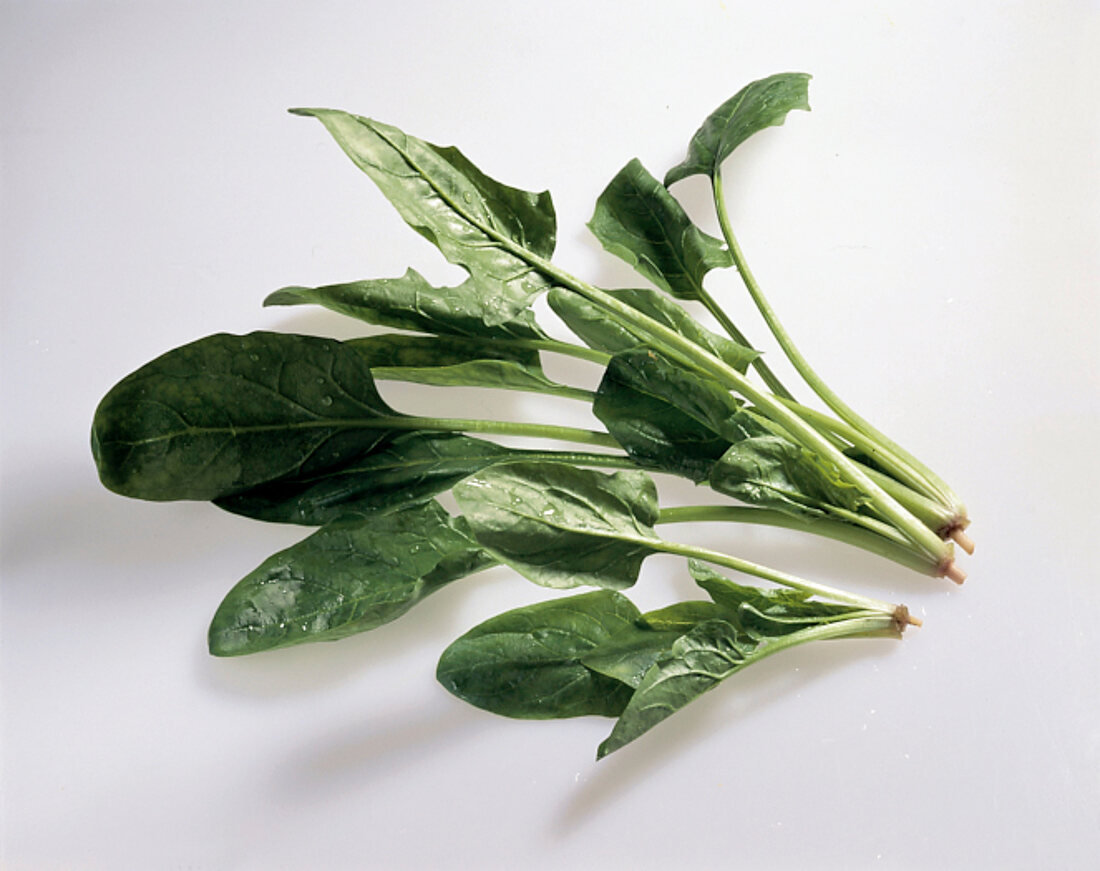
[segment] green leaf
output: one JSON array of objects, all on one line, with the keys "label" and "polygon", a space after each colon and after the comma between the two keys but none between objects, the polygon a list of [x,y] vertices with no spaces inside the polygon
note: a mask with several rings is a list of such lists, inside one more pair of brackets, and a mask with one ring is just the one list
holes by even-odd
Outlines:
[{"label": "green leaf", "polygon": [[598,758],[602,758],[632,741],[753,660],[760,643],[724,620],[716,619],[701,623],[676,640],[668,651],[657,660],[645,674],[609,736],[599,747]]},{"label": "green leaf", "polygon": [[659,542],[653,528],[659,514],[653,481],[641,471],[627,471],[605,474],[560,463],[511,463],[483,470],[455,486],[453,493],[479,542],[497,558],[533,582],[555,588],[591,585],[620,590],[635,583],[641,564]]},{"label": "green leaf", "polygon": [[692,222],[678,202],[659,181],[652,176],[638,160],[634,158],[619,172],[598,199],[594,215],[588,226],[607,251],[621,258],[660,288],[681,299],[698,299],[705,276],[711,269],[729,267],[733,261],[723,242],[702,232]]},{"label": "green leaf", "polygon": [[660,630],[655,629],[642,619],[617,632],[590,652],[583,656],[581,661],[587,668],[628,685],[633,688],[637,688],[648,670],[686,630],[677,628]]},{"label": "green leaf", "polygon": [[732,445],[711,469],[710,486],[716,491],[755,505],[773,508],[799,517],[821,517],[832,506],[857,511],[868,501],[859,489],[845,482],[837,471],[820,458],[796,444],[774,434],[762,434],[743,439]]},{"label": "green leaf", "polygon": [[806,592],[788,589],[762,589],[738,584],[720,574],[698,560],[689,560],[689,570],[696,583],[710,595],[714,603],[726,612],[725,619],[744,629],[770,635],[781,635],[846,616],[862,613],[863,609],[853,606],[815,600]]},{"label": "green leaf", "polygon": [[[606,292],[680,334],[743,373],[759,353],[704,328],[673,300],[661,293],[650,289],[619,289]],[[647,338],[608,316],[603,309],[575,293],[554,287],[548,294],[548,301],[552,309],[575,334],[590,347],[613,354],[651,344]]]},{"label": "green leaf", "polygon": [[398,618],[430,593],[493,562],[473,540],[462,518],[452,518],[435,503],[430,503],[379,517],[359,526],[321,529],[294,546],[274,555],[237,584],[218,607],[209,631],[209,651],[216,656],[235,656],[312,641],[333,640],[371,629]]},{"label": "green leaf", "polygon": [[172,350],[134,372],[112,388],[97,408],[92,428],[92,445],[101,480],[108,488],[125,495],[152,500],[188,499],[205,500],[229,495],[287,475],[309,475],[369,449],[387,436],[386,430],[361,426],[363,422],[399,416],[380,399],[365,360],[336,340],[259,332],[244,336],[217,334]]},{"label": "green leaf", "polygon": [[689,145],[687,157],[665,175],[664,184],[668,186],[681,179],[698,174],[714,177],[724,161],[738,146],[752,135],[770,126],[782,125],[788,113],[794,109],[809,110],[808,95],[809,75],[800,73],[785,73],[771,76],[751,83],[721,105],[706,120],[693,137]]},{"label": "green leaf", "polygon": [[555,247],[556,220],[550,195],[546,192],[536,194],[506,186],[484,175],[455,148],[437,146],[408,135],[394,127],[334,109],[298,109],[293,112],[318,118],[356,165],[371,178],[409,224],[438,247],[447,259],[468,271],[480,293],[493,300],[497,310],[485,322],[489,327],[510,321],[540,293],[549,287],[549,282],[521,253],[547,260]]},{"label": "green leaf", "polygon": [[594,412],[632,459],[644,467],[678,474],[699,482],[707,480],[715,463],[728,451],[733,440],[756,430],[757,424],[740,410],[740,403],[714,383],[679,367],[653,352],[637,350],[620,353],[612,358],[599,387],[593,406]]},{"label": "green leaf", "polygon": [[542,371],[537,352],[523,349],[512,350],[504,342],[441,336],[418,336],[386,334],[351,340],[346,343],[363,355],[376,379],[412,382],[440,386],[463,386],[514,390],[575,398],[590,398],[587,392],[551,380]]},{"label": "green leaf", "polygon": [[401,278],[368,280],[312,288],[294,286],[281,289],[268,296],[264,305],[291,305],[313,303],[371,324],[420,332],[491,339],[507,338],[540,339],[545,335],[535,322],[524,295],[497,295],[495,285],[484,287],[472,278],[455,287],[435,287],[414,270],[410,269]]},{"label": "green leaf", "polygon": [[490,442],[458,434],[414,431],[402,434],[345,464],[308,476],[282,479],[215,501],[219,506],[229,511],[262,520],[310,525],[322,525],[338,521],[353,522],[376,513],[382,513],[422,502],[450,489],[455,483],[489,465],[515,455],[515,451]]},{"label": "green leaf", "polygon": [[712,601],[688,600],[643,614],[642,620],[653,630],[664,632],[675,632],[678,636],[684,634],[698,624],[713,619],[727,619],[731,616],[730,611]]},{"label": "green leaf", "polygon": [[638,620],[638,610],[623,595],[610,591],[598,591],[516,609],[485,621],[452,643],[440,657],[436,678],[452,694],[480,708],[509,717],[533,719],[559,718],[588,715],[615,716],[621,712],[631,694],[630,686],[587,668],[581,661],[586,654]]}]

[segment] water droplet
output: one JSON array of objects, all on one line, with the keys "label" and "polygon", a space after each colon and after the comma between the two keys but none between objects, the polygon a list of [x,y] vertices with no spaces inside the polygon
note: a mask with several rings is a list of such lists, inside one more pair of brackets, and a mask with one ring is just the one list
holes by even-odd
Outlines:
[{"label": "water droplet", "polygon": [[322,376],[318,376],[315,382],[319,385],[323,385],[326,383],[326,379]]},{"label": "water droplet", "polygon": [[321,398],[321,404],[325,406],[332,406],[333,400],[331,396],[326,395]]},{"label": "water droplet", "polygon": [[260,358],[258,354],[254,353],[250,353],[249,355],[249,359],[254,362],[258,362]]},{"label": "water droplet", "polygon": [[469,192],[465,192],[463,196],[464,201],[468,203],[472,202],[472,196]]}]

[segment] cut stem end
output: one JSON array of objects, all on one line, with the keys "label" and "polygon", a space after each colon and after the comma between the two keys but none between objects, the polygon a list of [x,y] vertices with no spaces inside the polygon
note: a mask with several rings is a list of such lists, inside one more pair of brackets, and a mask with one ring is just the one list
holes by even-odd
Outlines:
[{"label": "cut stem end", "polygon": [[968,536],[962,528],[958,528],[953,531],[950,537],[957,545],[969,555],[974,554],[975,546],[973,540]]},{"label": "cut stem end", "polygon": [[958,585],[962,585],[968,576],[953,560],[944,568],[943,575]]}]

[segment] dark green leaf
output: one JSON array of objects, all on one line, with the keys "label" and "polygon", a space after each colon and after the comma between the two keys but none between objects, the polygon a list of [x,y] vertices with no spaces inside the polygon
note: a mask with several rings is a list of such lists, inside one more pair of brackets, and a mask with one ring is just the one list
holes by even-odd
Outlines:
[{"label": "dark green leaf", "polygon": [[93,422],[92,445],[101,479],[108,488],[125,495],[152,500],[186,499],[207,500],[234,493],[283,476],[311,474],[371,448],[387,436],[386,430],[362,426],[363,422],[399,416],[380,399],[367,365],[358,354],[334,340],[284,334],[259,332],[244,336],[217,334],[170,351],[123,379],[100,403]]},{"label": "dark green leaf", "polygon": [[607,251],[621,258],[660,288],[681,299],[698,299],[707,271],[732,265],[732,257],[721,241],[704,233],[695,226],[677,201],[660,182],[651,175],[638,160],[634,158],[619,172],[598,199],[594,216],[588,226]]},{"label": "dark green leaf", "polygon": [[711,469],[710,485],[714,490],[752,504],[773,508],[795,516],[818,517],[825,513],[828,505],[856,511],[867,501],[860,490],[844,481],[836,470],[812,453],[778,435],[764,433],[735,442]]},{"label": "dark green leaf", "polygon": [[678,635],[685,633],[698,624],[713,619],[730,619],[731,612],[712,601],[690,600],[671,605],[654,611],[646,612],[643,616],[643,620],[651,629],[664,632],[674,632]]},{"label": "dark green leaf", "polygon": [[512,610],[484,622],[451,644],[440,658],[436,676],[447,690],[473,705],[502,715],[519,718],[540,719],[592,715],[615,716],[621,712],[631,694],[630,686],[585,667],[583,656],[638,620],[638,610],[623,595],[610,591],[598,591]]},{"label": "dark green leaf", "polygon": [[[753,360],[758,356],[758,352],[705,329],[680,306],[666,295],[650,289],[618,289],[607,292],[665,326],[669,327],[741,372],[745,372]],[[593,348],[613,354],[651,344],[649,340],[609,317],[604,310],[575,293],[554,287],[547,296],[552,309],[580,339]]]},{"label": "dark green leaf", "polygon": [[605,474],[560,463],[512,463],[485,469],[456,485],[453,493],[479,541],[499,559],[535,583],[558,588],[589,585],[620,589],[634,584],[643,561],[658,540],[653,529],[658,513],[655,486],[643,472],[627,471]]},{"label": "dark green leaf", "polygon": [[845,616],[861,613],[862,609],[853,606],[815,600],[808,593],[789,589],[763,589],[737,584],[697,560],[689,560],[689,569],[696,583],[710,595],[714,602],[728,613],[725,619],[747,630],[775,636],[785,634]]},{"label": "dark green leaf", "polygon": [[241,655],[310,641],[333,640],[377,627],[402,615],[423,598],[451,582],[493,563],[475,542],[461,518],[452,518],[435,503],[430,503],[379,517],[355,527],[325,528],[272,557],[238,583],[223,600],[214,617],[209,632],[210,653],[220,656]]},{"label": "dark green leaf", "polygon": [[372,324],[414,331],[468,337],[537,339],[544,337],[523,295],[499,295],[495,286],[483,287],[472,278],[455,287],[435,287],[410,268],[403,277],[361,281],[318,287],[287,287],[273,293],[265,300],[265,305],[289,305],[313,303]]},{"label": "dark green leaf", "polygon": [[698,174],[714,176],[722,163],[739,145],[752,135],[768,127],[782,125],[789,112],[796,109],[809,110],[808,95],[809,75],[800,73],[785,73],[771,76],[751,83],[725,102],[709,116],[691,140],[685,160],[670,170],[663,181],[666,186],[686,177]]},{"label": "dark green leaf", "polygon": [[448,260],[467,269],[480,293],[493,300],[495,311],[485,322],[489,326],[509,322],[529,305],[534,297],[549,287],[549,281],[531,265],[531,255],[544,261],[554,253],[556,220],[549,193],[536,194],[508,187],[484,175],[456,149],[436,146],[408,135],[394,127],[336,110],[299,108],[295,113],[317,117],[356,164],[372,179],[410,225],[437,246]]},{"label": "dark green leaf", "polygon": [[262,520],[310,525],[322,525],[338,521],[348,522],[421,502],[449,489],[461,479],[517,452],[490,442],[454,433],[408,432],[347,463],[309,476],[283,479],[216,501],[219,506],[229,511]]},{"label": "dark green leaf", "polygon": [[707,480],[715,463],[728,451],[733,440],[755,430],[760,425],[740,410],[739,402],[713,382],[675,365],[653,352],[637,350],[617,354],[611,361],[599,386],[593,408],[595,414],[631,457],[642,466],[685,476],[697,482]]},{"label": "dark green leaf", "polygon": [[536,351],[510,349],[506,343],[444,336],[417,336],[388,334],[352,340],[345,342],[363,355],[376,379],[412,382],[440,386],[461,386],[516,390],[569,397],[589,397],[586,392],[552,381],[542,371]]},{"label": "dark green leaf", "polygon": [[716,619],[700,623],[678,639],[647,671],[621,715],[610,735],[598,748],[599,759],[632,741],[751,661],[760,643],[724,620]]},{"label": "dark green leaf", "polygon": [[633,688],[637,688],[648,670],[671,646],[676,640],[688,630],[676,629],[657,630],[650,626],[642,619],[617,632],[590,652],[584,655],[581,661],[587,668],[628,685]]}]

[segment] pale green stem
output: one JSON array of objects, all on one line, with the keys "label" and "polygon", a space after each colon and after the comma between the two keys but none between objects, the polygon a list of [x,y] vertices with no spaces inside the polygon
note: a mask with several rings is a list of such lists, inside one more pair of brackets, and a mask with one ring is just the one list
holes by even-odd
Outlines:
[{"label": "pale green stem", "polygon": [[716,170],[712,176],[712,188],[720,226],[735,265],[756,305],[785,354],[805,381],[830,409],[842,419],[896,456],[904,460],[920,477],[924,485],[947,506],[958,511],[965,512],[958,498],[942,480],[922,463],[879,431],[847,405],[815,372],[792,341],[765,297],[747,264],[731,227],[722,191],[721,170]]}]

